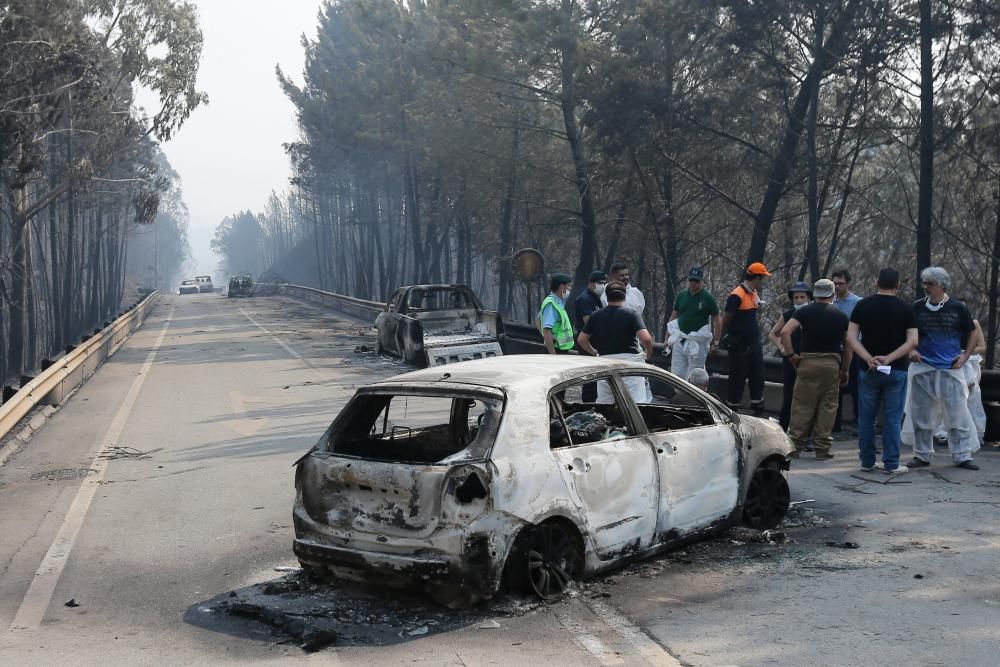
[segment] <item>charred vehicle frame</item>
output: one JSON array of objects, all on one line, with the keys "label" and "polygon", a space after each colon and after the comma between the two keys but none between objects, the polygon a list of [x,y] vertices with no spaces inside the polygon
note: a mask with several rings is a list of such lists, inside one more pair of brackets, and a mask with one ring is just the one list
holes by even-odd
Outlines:
[{"label": "charred vehicle frame", "polygon": [[[785,476],[793,446],[775,423],[735,414],[719,402],[665,371],[644,365],[574,356],[527,355],[467,362],[405,374],[360,389],[313,448],[297,462],[294,549],[303,567],[316,573],[393,584],[418,584],[444,605],[460,608],[492,596],[503,587],[552,599],[559,597],[573,579],[585,578],[693,541],[743,520],[758,528],[772,527],[782,520],[791,500]],[[601,383],[605,402],[585,404],[576,399],[582,384]]]}]

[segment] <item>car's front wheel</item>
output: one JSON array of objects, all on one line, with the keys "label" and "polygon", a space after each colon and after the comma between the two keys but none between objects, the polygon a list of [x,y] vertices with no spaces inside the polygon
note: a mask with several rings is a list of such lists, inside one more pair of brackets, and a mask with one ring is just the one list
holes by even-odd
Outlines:
[{"label": "car's front wheel", "polygon": [[758,468],[751,479],[744,507],[744,522],[753,528],[762,529],[767,529],[775,527],[783,520],[790,506],[790,490],[786,479],[780,469],[765,464]]},{"label": "car's front wheel", "polygon": [[547,521],[538,525],[525,529],[519,536],[509,559],[506,572],[508,585],[514,592],[534,594],[546,601],[558,599],[565,592],[571,581],[579,577],[583,570],[583,556],[580,541],[577,535],[561,522]]}]

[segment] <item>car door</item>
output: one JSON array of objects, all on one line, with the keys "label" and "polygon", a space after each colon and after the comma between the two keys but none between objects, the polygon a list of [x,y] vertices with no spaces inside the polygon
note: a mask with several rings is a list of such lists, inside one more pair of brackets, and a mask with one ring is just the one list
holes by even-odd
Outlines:
[{"label": "car door", "polygon": [[730,515],[738,503],[739,489],[740,449],[730,426],[719,422],[705,399],[682,383],[655,371],[622,372],[623,378],[641,376],[647,380],[651,396],[650,402],[635,405],[654,449],[659,475],[659,500],[655,532],[657,540],[670,539],[707,526]]},{"label": "car door", "polygon": [[[648,441],[637,433],[631,407],[616,384],[612,403],[582,403],[581,392],[583,382],[560,386],[550,397],[550,413],[551,419],[550,444],[571,499],[577,505],[598,556],[605,560],[649,547],[656,525],[658,494],[657,471],[655,457]],[[602,418],[605,426],[600,428]]]}]

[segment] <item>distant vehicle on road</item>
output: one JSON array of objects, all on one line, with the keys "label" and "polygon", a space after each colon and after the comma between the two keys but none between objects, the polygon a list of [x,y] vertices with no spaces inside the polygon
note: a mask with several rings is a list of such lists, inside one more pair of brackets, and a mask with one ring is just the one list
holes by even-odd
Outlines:
[{"label": "distant vehicle on road", "polygon": [[[789,509],[790,495],[786,476],[793,447],[776,423],[734,413],[717,400],[667,372],[649,365],[581,356],[520,355],[458,363],[404,374],[360,388],[313,448],[295,464],[294,553],[307,571],[381,583],[422,586],[440,603],[460,608],[493,596],[502,586],[549,600],[560,597],[570,583],[709,535],[741,521],[758,528],[776,527]],[[582,386],[597,381],[601,403],[582,403]]]},{"label": "distant vehicle on road", "polygon": [[195,279],[189,279],[182,281],[177,292],[181,295],[188,294],[196,294],[200,292],[199,285]]},{"label": "distant vehicle on road", "polygon": [[228,298],[241,297],[248,297],[252,296],[253,286],[253,281],[251,277],[246,275],[231,276],[228,282],[227,295]]},{"label": "distant vehicle on road", "polygon": [[402,286],[392,296],[385,311],[378,315],[375,322],[378,352],[397,356],[410,363],[432,366],[461,361],[502,356],[499,338],[503,331],[502,321],[496,312],[485,310],[470,288],[464,285],[442,284]]},{"label": "distant vehicle on road", "polygon": [[198,285],[200,292],[213,292],[214,290],[213,284],[210,276],[204,275],[206,276],[196,276],[195,279]]}]

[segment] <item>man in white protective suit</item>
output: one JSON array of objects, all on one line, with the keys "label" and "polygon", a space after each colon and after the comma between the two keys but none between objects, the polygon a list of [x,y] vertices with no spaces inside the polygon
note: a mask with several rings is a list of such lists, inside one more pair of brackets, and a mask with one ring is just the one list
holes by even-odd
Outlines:
[{"label": "man in white protective suit", "polygon": [[687,379],[694,369],[704,369],[709,352],[716,352],[721,334],[721,318],[718,305],[711,293],[703,287],[704,273],[702,267],[696,266],[691,268],[688,274],[688,288],[680,292],[674,300],[673,309],[668,324],[666,341],[671,357],[671,372],[683,379]]},{"label": "man in white protective suit", "polygon": [[961,469],[978,470],[979,466],[973,462],[972,454],[979,449],[979,441],[968,407],[969,392],[965,366],[972,352],[969,346],[975,330],[972,317],[965,305],[956,299],[949,298],[950,276],[942,267],[930,267],[921,271],[921,279],[927,296],[913,303],[919,338],[918,347],[910,354],[911,364],[908,371],[910,388],[910,411],[906,420],[912,423],[914,456],[907,467],[916,468],[929,466],[932,460],[934,430],[943,422],[948,434],[948,444],[953,463]]}]

